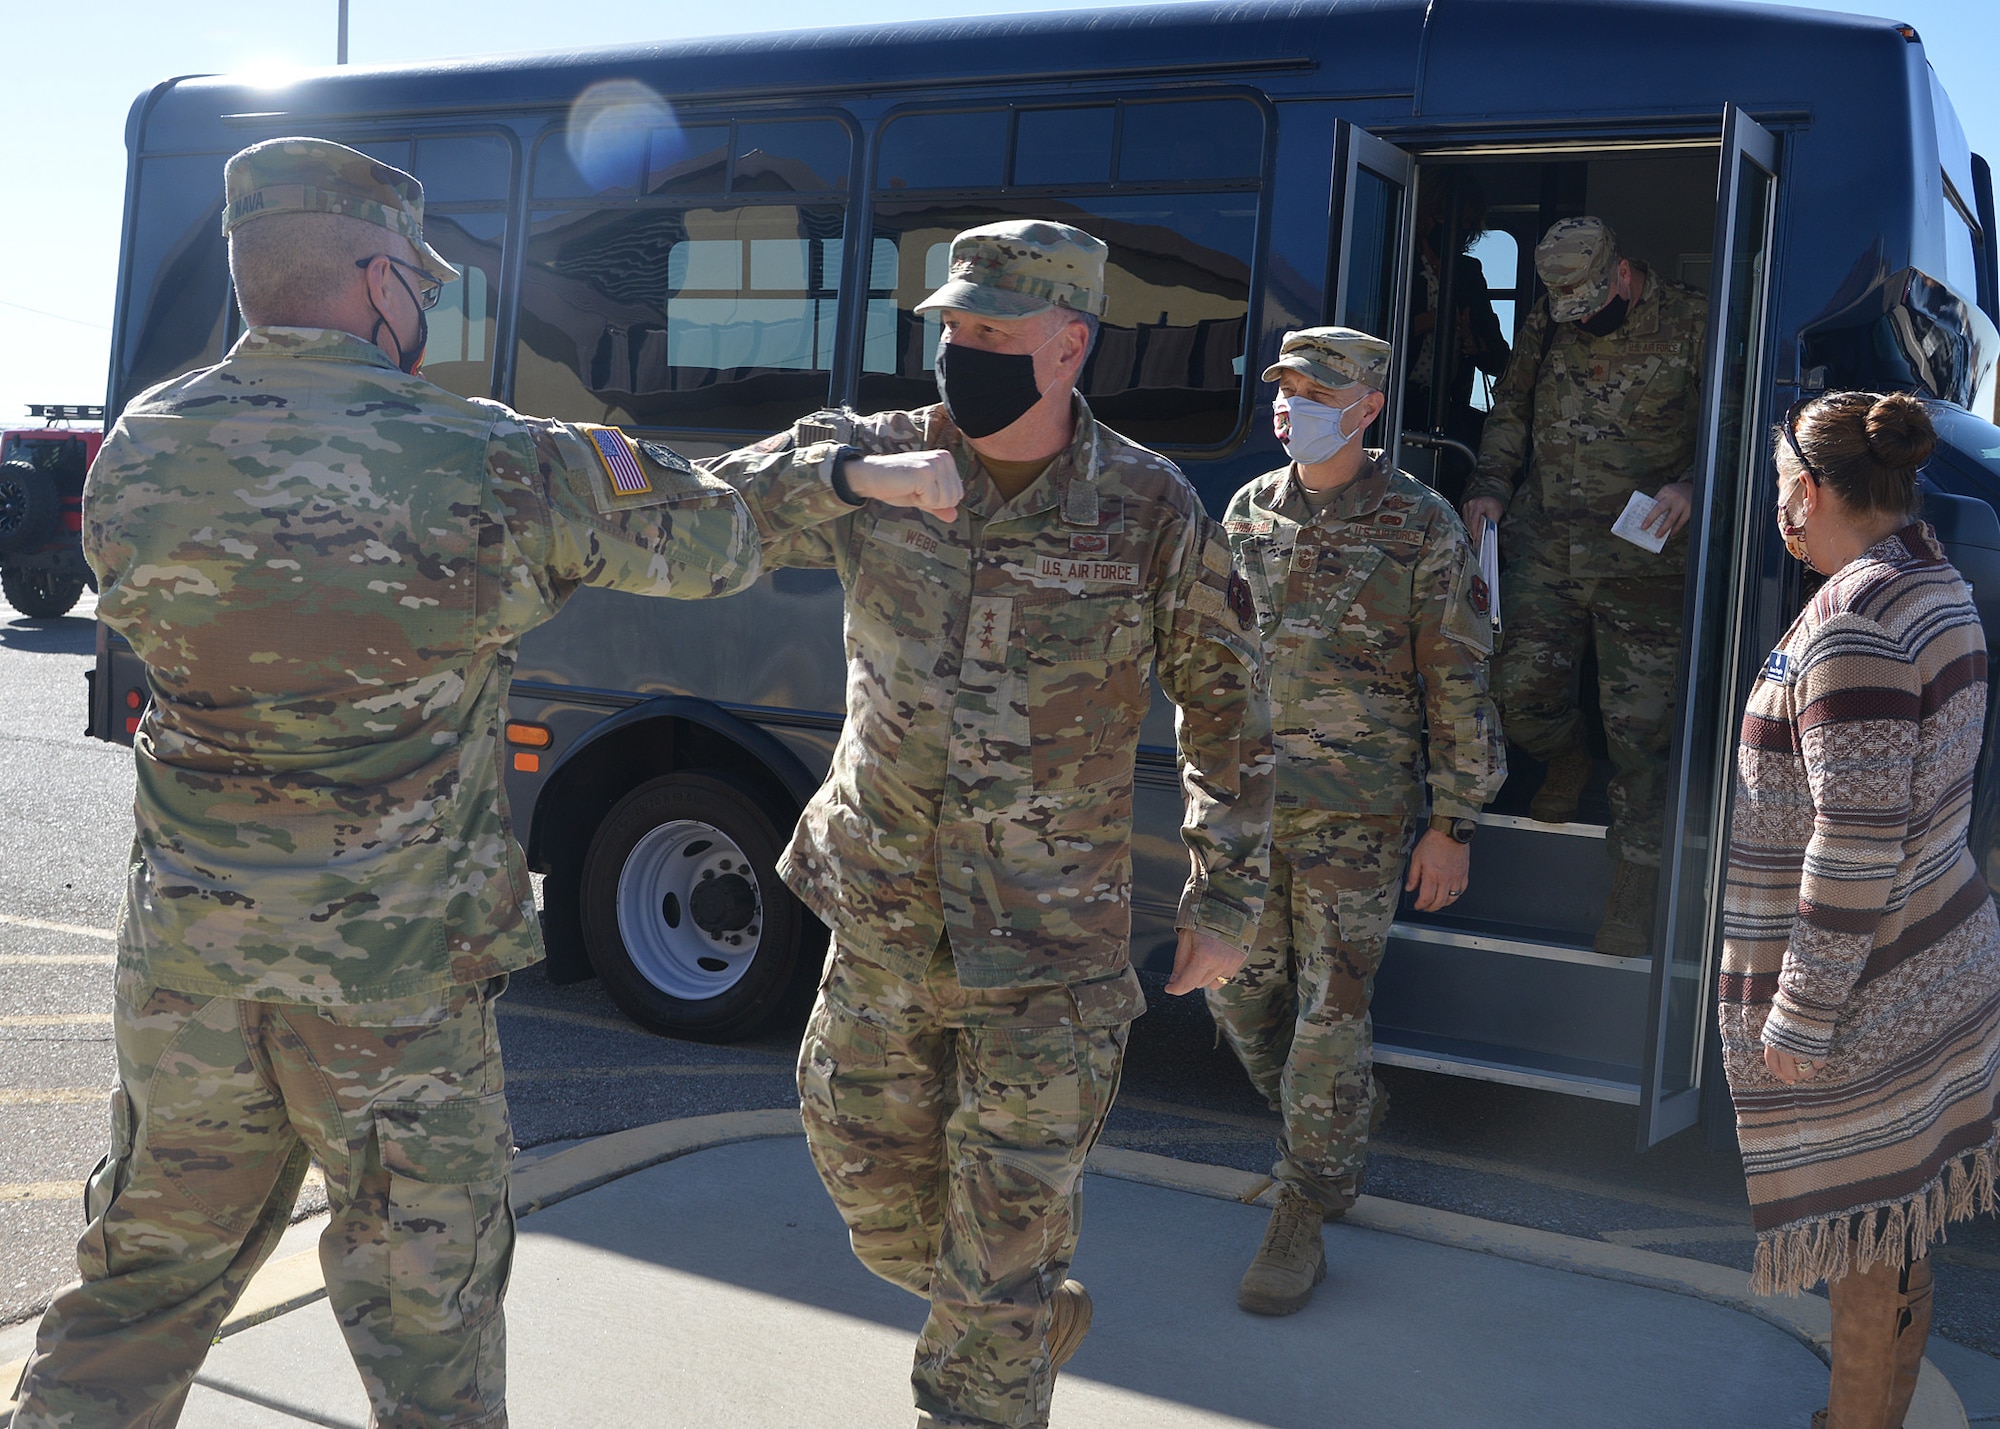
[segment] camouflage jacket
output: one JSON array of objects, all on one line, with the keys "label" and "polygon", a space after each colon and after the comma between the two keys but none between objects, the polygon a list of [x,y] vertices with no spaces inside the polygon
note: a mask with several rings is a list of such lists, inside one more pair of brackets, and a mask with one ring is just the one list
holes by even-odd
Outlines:
[{"label": "camouflage jacket", "polygon": [[754,526],[735,492],[692,471],[636,459],[622,435],[603,429],[605,460],[588,431],[520,416],[495,403],[463,399],[396,369],[375,346],[336,330],[253,327],[218,366],[156,386],[125,409],[90,472],[84,497],[85,551],[100,581],[99,615],[145,662],[153,699],[136,735],[137,837],[120,929],[120,960],[157,984],[189,993],[333,1005],[405,996],[522,967],[542,956],[524,858],[513,835],[501,779],[501,709],[519,635],[550,618],[582,582],[659,595],[706,596],[741,588],[760,572]]},{"label": "camouflage jacket", "polygon": [[1428,742],[1430,803],[1434,813],[1471,818],[1496,795],[1505,778],[1505,744],[1488,688],[1488,660],[1493,644],[1489,599],[1463,527],[1447,502],[1376,453],[1370,466],[1317,513],[1308,506],[1291,466],[1257,478],[1234,494],[1224,522],[1237,564],[1252,590],[1267,657],[1278,760],[1277,809],[1412,814],[1421,809]]},{"label": "camouflage jacket", "polygon": [[[1273,767],[1260,650],[1220,532],[1172,463],[1098,425],[1079,397],[1075,441],[1028,490],[1006,503],[940,407],[862,417],[832,413],[709,464],[747,494],[763,535],[766,566],[832,566],[840,575],[846,600],[847,721],[826,782],[805,809],[780,871],[821,919],[906,975],[919,976],[946,930],[962,984],[982,988],[1092,982],[1127,970],[1132,886],[1130,839],[1138,730],[1150,702],[1150,668],[1179,707],[1178,734],[1192,872],[1176,921],[1242,946],[1253,936],[1267,879]],[[954,525],[876,502],[855,509],[824,493],[834,440],[869,451],[951,449],[967,490]]]},{"label": "camouflage jacket", "polygon": [[[1502,531],[1503,549],[1510,560],[1533,560],[1575,578],[1652,576],[1686,569],[1688,539],[1684,528],[1656,555],[1613,534],[1610,529],[1635,490],[1653,497],[1662,486],[1693,477],[1707,300],[1696,291],[1648,272],[1644,292],[1617,333],[1595,338],[1573,323],[1558,324],[1539,363],[1549,319],[1546,298],[1538,301],[1523,328],[1482,430],[1478,468],[1463,495],[1511,502]],[[1519,478],[1533,420],[1532,469],[1524,482]]]}]

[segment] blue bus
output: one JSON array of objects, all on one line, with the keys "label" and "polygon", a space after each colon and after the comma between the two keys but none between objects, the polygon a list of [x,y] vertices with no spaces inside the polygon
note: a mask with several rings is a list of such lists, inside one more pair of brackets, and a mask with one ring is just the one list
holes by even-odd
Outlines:
[{"label": "blue bus", "polygon": [[[1803,599],[1802,576],[1773,531],[1768,426],[1800,393],[1854,387],[1907,389],[1931,398],[1944,440],[1926,473],[1930,517],[2000,631],[2000,428],[1996,428],[1994,189],[1908,25],[1716,0],[1253,0],[792,33],[316,74],[274,90],[225,75],[163,82],[135,103],[109,404],[220,357],[238,334],[220,229],[222,159],[253,140],[302,132],[332,137],[418,173],[428,189],[428,236],[465,274],[432,317],[427,376],[537,414],[617,425],[699,456],[741,446],[825,405],[880,410],[932,402],[935,331],[913,305],[940,281],[951,235],[986,220],[1032,216],[1074,222],[1110,244],[1110,314],[1081,386],[1102,421],[1178,460],[1215,513],[1244,481],[1283,463],[1259,374],[1289,328],[1336,321],[1390,337],[1407,369],[1373,442],[1447,492],[1464,480],[1471,434],[1442,394],[1468,390],[1455,344],[1420,341],[1420,213],[1442,214],[1479,269],[1507,340],[1535,300],[1534,239],[1557,219],[1591,212],[1612,222],[1628,254],[1710,295],[1684,641],[1654,957],[1618,960],[1591,951],[1608,877],[1602,767],[1575,823],[1544,825],[1525,816],[1540,771],[1523,757],[1474,846],[1473,891],[1447,914],[1401,914],[1374,1003],[1381,1061],[1636,1104],[1642,1145],[1694,1124],[1722,1084],[1710,1025],[1735,726],[1748,681]],[[773,877],[773,857],[827,764],[844,716],[840,593],[831,572],[778,571],[735,599],[682,605],[588,589],[521,647],[507,723],[511,815],[540,873],[553,979],[600,976],[630,1016],[665,1034],[726,1039],[766,1020],[811,973],[823,933]],[[1168,711],[1158,699],[1139,754],[1133,935],[1141,967],[1164,968],[1186,865]],[[146,695],[142,670],[101,630],[91,729],[127,740]],[[2000,798],[1987,739],[1974,849],[1999,878]]]}]

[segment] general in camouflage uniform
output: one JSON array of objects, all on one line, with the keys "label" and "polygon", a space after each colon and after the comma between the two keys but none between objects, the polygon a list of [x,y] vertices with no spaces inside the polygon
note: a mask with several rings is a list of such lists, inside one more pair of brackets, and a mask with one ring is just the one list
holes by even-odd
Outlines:
[{"label": "general in camouflage uniform", "polygon": [[[1241,976],[1207,993],[1209,1007],[1258,1089],[1285,1121],[1273,1175],[1283,1187],[1265,1238],[1238,1292],[1242,1308],[1272,1315],[1302,1309],[1326,1269],[1320,1224],[1352,1206],[1361,1183],[1378,1089],[1373,1081],[1370,998],[1395,909],[1407,883],[1423,908],[1446,907],[1462,892],[1475,816],[1505,780],[1505,752],[1486,680],[1492,633],[1490,602],[1460,521],[1444,499],[1357,442],[1380,405],[1390,368],[1389,344],[1345,327],[1289,333],[1265,378],[1283,384],[1281,427],[1296,460],[1237,491],[1224,519],[1238,569],[1250,585],[1267,654],[1278,770],[1270,888],[1252,954]],[[1304,402],[1339,424],[1343,442],[1323,458],[1301,434]],[[1428,785],[1430,828],[1409,858]]]},{"label": "general in camouflage uniform", "polygon": [[[1551,767],[1531,813],[1549,823],[1572,819],[1590,770],[1579,706],[1579,662],[1593,643],[1598,663],[1598,695],[1612,764],[1610,850],[1618,862],[1596,948],[1618,956],[1650,953],[1688,548],[1684,525],[1690,512],[1707,301],[1693,290],[1618,256],[1615,234],[1599,219],[1586,217],[1558,222],[1537,246],[1534,262],[1549,292],[1527,318],[1485,424],[1477,470],[1466,491],[1466,523],[1475,532],[1505,509],[1501,606],[1506,628],[1493,679],[1508,738]],[[1657,555],[1611,531],[1635,491],[1659,498],[1651,530],[1671,536]]]},{"label": "general in camouflage uniform", "polygon": [[[942,406],[870,416],[826,412],[711,467],[747,493],[763,534],[766,565],[834,568],[846,597],[847,722],[827,780],[805,811],[779,868],[791,887],[833,930],[833,947],[799,1059],[799,1083],[809,1146],[862,1262],[930,1303],[912,1374],[920,1424],[1035,1427],[1047,1423],[1054,1373],[1088,1326],[1089,1300],[1065,1274],[1074,1250],[1082,1166],[1113,1099],[1129,1023],[1145,1006],[1129,956],[1134,758],[1153,673],[1176,703],[1192,873],[1180,906],[1181,958],[1173,991],[1234,971],[1262,907],[1272,792],[1269,714],[1246,590],[1232,583],[1226,542],[1174,465],[1098,424],[1073,386],[1104,303],[1104,244],[1061,224],[1015,221],[957,236],[947,284],[923,304],[943,311]],[[930,461],[959,502],[937,515],[843,503],[826,485]]]},{"label": "general in camouflage uniform", "polygon": [[171,1425],[219,1325],[283,1230],[310,1157],[323,1165],[333,1217],[319,1244],[330,1300],[381,1426],[504,1425],[503,1295],[514,1241],[506,1183],[512,1144],[493,1009],[508,973],[543,956],[528,880],[501,786],[500,724],[515,642],[586,582],[685,598],[733,592],[760,573],[755,527],[738,495],[665,451],[634,450],[619,433],[534,420],[407,375],[375,342],[331,326],[257,326],[275,300],[263,280],[317,253],[306,298],[287,297],[289,321],[313,307],[377,333],[415,368],[425,299],[456,274],[422,239],[422,188],[411,176],[321,139],[280,139],[249,148],[227,162],[225,224],[248,330],[221,364],[156,386],[127,406],[91,471],[85,497],[85,547],[102,589],[97,613],[144,659],[153,699],[135,737],[137,834],[118,937],[111,1151],[88,1182],[80,1280],[47,1311],[22,1387],[15,1429]]}]

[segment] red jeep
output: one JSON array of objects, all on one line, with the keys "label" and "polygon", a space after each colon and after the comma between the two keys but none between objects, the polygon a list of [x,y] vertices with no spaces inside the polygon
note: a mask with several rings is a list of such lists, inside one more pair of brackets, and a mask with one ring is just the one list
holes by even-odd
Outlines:
[{"label": "red jeep", "polygon": [[[85,475],[104,438],[102,406],[30,404],[30,415],[44,419],[44,427],[0,430],[0,592],[16,611],[32,618],[58,618],[74,607],[86,585],[96,586],[81,550],[81,498]],[[92,429],[71,430],[74,422],[96,423]]]}]

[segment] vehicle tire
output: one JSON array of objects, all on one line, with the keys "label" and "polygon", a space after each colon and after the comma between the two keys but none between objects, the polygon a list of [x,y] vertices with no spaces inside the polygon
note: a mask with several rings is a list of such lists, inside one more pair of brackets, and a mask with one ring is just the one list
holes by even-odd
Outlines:
[{"label": "vehicle tire", "polygon": [[0,567],[0,593],[19,614],[36,619],[49,619],[66,615],[79,601],[85,582],[81,576],[52,570]]},{"label": "vehicle tire", "polygon": [[599,824],[583,863],[579,911],[585,949],[601,981],[619,1007],[637,1023],[660,1035],[716,1042],[736,1040],[754,1032],[786,1007],[814,920],[778,878],[775,866],[781,847],[780,832],[749,790],[722,772],[688,772],[649,780],[622,798]]},{"label": "vehicle tire", "polygon": [[47,542],[56,530],[60,517],[60,497],[52,478],[29,461],[11,460],[0,464],[0,551],[17,553],[35,550]]}]

